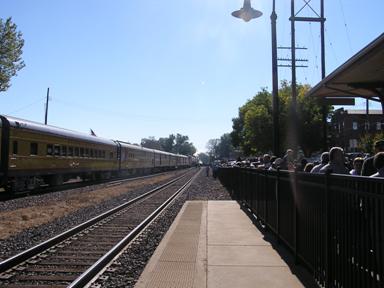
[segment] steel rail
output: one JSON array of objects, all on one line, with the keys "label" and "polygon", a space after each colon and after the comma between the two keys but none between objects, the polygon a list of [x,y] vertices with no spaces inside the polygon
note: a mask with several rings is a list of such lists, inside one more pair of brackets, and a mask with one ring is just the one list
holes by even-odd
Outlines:
[{"label": "steel rail", "polygon": [[124,177],[115,177],[111,179],[99,180],[85,180],[74,182],[66,182],[61,185],[55,186],[44,185],[38,188],[32,190],[28,190],[20,191],[12,193],[0,190],[0,201],[5,201],[24,197],[30,195],[38,195],[75,189],[81,188],[89,186],[105,185],[108,187],[118,185],[127,182],[138,180],[146,179],[154,177],[164,175],[170,171],[165,172],[155,173],[142,176],[138,176],[130,178]]},{"label": "steel rail", "polygon": [[104,219],[150,195],[182,179],[188,173],[186,173],[181,176],[155,188],[133,199],[122,204],[99,215],[66,231],[47,240],[18,254],[0,262],[0,274],[18,265],[32,257],[46,250],[70,237]]},{"label": "steel rail", "polygon": [[178,195],[186,190],[197,176],[200,171],[199,171],[180,188],[166,201],[153,212],[143,221],[137,226],[108,252],[103,256],[94,264],[74,281],[67,288],[78,288],[83,287],[93,280],[93,278],[115,258],[135,237],[145,229],[147,225],[161,213]]}]

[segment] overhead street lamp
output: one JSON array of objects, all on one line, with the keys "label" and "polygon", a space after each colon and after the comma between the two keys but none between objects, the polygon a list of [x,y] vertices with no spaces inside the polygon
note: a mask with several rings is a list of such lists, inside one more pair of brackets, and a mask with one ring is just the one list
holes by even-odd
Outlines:
[{"label": "overhead street lamp", "polygon": [[[277,46],[276,29],[276,25],[277,15],[275,11],[275,0],[273,0],[272,13],[270,17],[271,18],[272,50],[272,87],[273,109],[273,151],[274,155],[279,156],[280,152],[279,143],[279,110],[278,87],[278,80],[277,57]],[[232,16],[239,18],[247,22],[262,15],[262,12],[256,10],[251,7],[251,0],[244,0],[243,7],[239,10],[233,12]]]}]

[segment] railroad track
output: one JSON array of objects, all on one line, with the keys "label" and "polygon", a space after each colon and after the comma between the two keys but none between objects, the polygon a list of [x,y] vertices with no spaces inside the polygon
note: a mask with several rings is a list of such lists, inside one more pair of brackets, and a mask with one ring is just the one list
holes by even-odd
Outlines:
[{"label": "railroad track", "polygon": [[186,189],[197,174],[190,172],[148,192],[143,195],[121,205],[69,230],[0,263],[0,287],[14,288],[19,287],[27,288],[38,287],[83,287],[100,271],[138,234],[178,195]]},{"label": "railroad track", "polygon": [[122,184],[126,182],[137,180],[146,179],[162,175],[169,173],[169,171],[165,172],[157,173],[147,175],[127,178],[128,177],[122,178],[116,178],[104,180],[81,180],[72,182],[68,182],[61,185],[56,186],[52,186],[44,185],[38,188],[32,190],[28,190],[11,193],[7,193],[3,191],[0,191],[0,201],[12,200],[13,199],[20,198],[31,195],[38,195],[67,190],[80,188],[88,186],[106,185],[108,187]]}]

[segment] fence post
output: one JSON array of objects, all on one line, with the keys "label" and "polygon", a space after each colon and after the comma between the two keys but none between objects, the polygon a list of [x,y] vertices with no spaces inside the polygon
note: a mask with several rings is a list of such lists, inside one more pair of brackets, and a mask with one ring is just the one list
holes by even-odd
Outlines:
[{"label": "fence post", "polygon": [[275,188],[276,206],[276,224],[277,238],[277,242],[279,246],[281,244],[280,237],[280,221],[279,217],[280,205],[280,196],[279,189],[280,173],[280,169],[278,166],[277,170],[277,174],[275,182]]},{"label": "fence post", "polygon": [[264,192],[264,219],[266,230],[268,230],[268,205],[267,201],[268,195],[268,172],[265,170],[264,172],[263,170],[264,178],[263,188]]},{"label": "fence post", "polygon": [[293,224],[294,222],[294,258],[295,264],[298,264],[298,255],[297,251],[298,245],[298,223],[297,214],[298,216],[297,210],[298,206],[297,208],[297,178],[298,176],[297,171],[295,168],[293,175],[294,173],[294,178],[293,176],[294,182],[293,189],[294,215]]},{"label": "fence post", "polygon": [[326,170],[325,177],[325,287],[327,288],[331,287],[331,277],[330,273],[331,267],[331,259],[330,254],[331,250],[330,243],[331,245],[330,236],[330,212],[331,214],[330,207],[330,199],[329,178],[330,172]]},{"label": "fence post", "polygon": [[241,200],[240,193],[241,193],[240,188],[240,168],[235,168],[236,173],[234,174],[236,174],[236,178],[235,178],[236,180],[234,188],[236,192],[236,199],[237,201]]}]

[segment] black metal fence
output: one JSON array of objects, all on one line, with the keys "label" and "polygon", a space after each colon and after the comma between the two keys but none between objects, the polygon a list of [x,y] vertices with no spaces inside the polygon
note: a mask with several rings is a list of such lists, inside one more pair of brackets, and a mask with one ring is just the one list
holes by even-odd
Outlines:
[{"label": "black metal fence", "polygon": [[384,179],[344,175],[333,175],[302,173],[283,171],[262,171],[253,169],[237,168],[219,168],[219,179],[230,191],[235,199],[245,203],[259,219],[283,242],[287,245],[294,254],[298,262],[302,263],[312,271],[315,279],[321,287],[384,287]]}]

